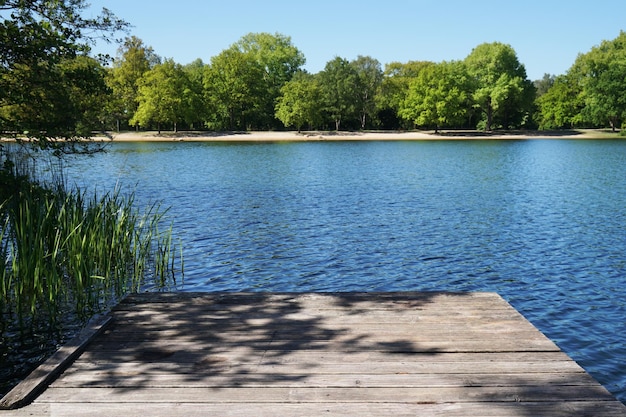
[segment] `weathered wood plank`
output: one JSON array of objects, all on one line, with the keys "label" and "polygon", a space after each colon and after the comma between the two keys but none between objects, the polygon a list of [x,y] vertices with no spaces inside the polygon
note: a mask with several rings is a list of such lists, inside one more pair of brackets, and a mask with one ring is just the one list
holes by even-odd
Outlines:
[{"label": "weathered wood plank", "polygon": [[168,311],[183,306],[191,311],[203,311],[209,313],[222,311],[234,314],[250,312],[252,307],[260,307],[260,311],[267,313],[274,311],[294,312],[306,310],[312,312],[348,310],[356,314],[367,311],[405,311],[409,309],[419,312],[435,311],[439,306],[445,308],[462,304],[473,305],[475,310],[481,310],[508,309],[508,304],[500,298],[491,296],[479,297],[474,294],[462,295],[436,295],[425,298],[413,298],[409,296],[400,300],[402,296],[387,298],[381,295],[375,299],[355,297],[352,293],[336,294],[312,294],[303,298],[298,294],[291,295],[286,298],[276,294],[267,293],[251,294],[238,294],[238,301],[234,303],[228,292],[222,295],[209,295],[205,297],[198,297],[194,295],[190,298],[179,299],[171,298],[167,294],[159,293],[131,295],[115,307],[115,311],[140,311],[145,307]]},{"label": "weathered wood plank", "polygon": [[[268,351],[281,352],[289,352],[295,350],[339,350],[345,352],[352,352],[366,350],[374,350],[383,352],[394,353],[398,352],[432,354],[446,352],[510,352],[522,350],[527,351],[553,351],[557,349],[554,344],[550,343],[543,339],[534,339],[522,340],[515,338],[505,338],[499,339],[497,344],[492,341],[483,339],[471,340],[457,340],[443,337],[437,340],[392,340],[376,339],[368,340],[369,344],[353,342],[349,340],[291,340],[285,339],[281,341],[256,340],[248,341],[245,345],[252,351],[257,351],[263,353]],[[145,352],[160,352],[170,355],[180,351],[197,351],[218,352],[236,347],[243,342],[239,340],[223,340],[188,342],[180,342],[169,340],[149,341],[143,342],[139,345],[128,344],[115,348],[114,343],[109,343],[105,341],[94,343],[94,350],[112,351],[118,352],[123,355],[140,355]]]},{"label": "weathered wood plank", "polygon": [[[319,312],[303,311],[280,311],[240,312],[236,314],[230,314],[226,312],[205,313],[190,311],[169,313],[165,311],[139,312],[115,312],[119,320],[126,320],[133,323],[148,323],[155,322],[159,323],[162,316],[168,320],[183,321],[191,317],[195,318],[198,324],[207,324],[218,325],[224,321],[231,321],[236,324],[237,320],[243,324],[264,325],[268,322],[282,323],[287,324],[291,321],[316,323],[322,321],[330,324],[346,322],[357,325],[366,325],[370,323],[388,323],[395,320],[399,323],[436,323],[441,322],[453,324],[459,319],[473,319],[477,322],[491,318],[495,320],[519,320],[519,317],[506,310],[485,309],[481,311],[439,311],[415,312],[409,313],[384,310],[369,311],[358,314],[350,314],[343,310],[323,310]],[[346,320],[340,321],[338,318],[342,317]],[[162,321],[161,324],[168,324]]]},{"label": "weathered wood plank", "polygon": [[261,302],[267,304],[271,302],[278,302],[282,304],[293,303],[303,303],[313,299],[316,306],[325,305],[336,305],[349,306],[349,302],[357,302],[363,305],[369,304],[380,305],[386,302],[405,305],[417,302],[421,303],[430,302],[436,299],[438,303],[449,301],[455,305],[458,299],[486,300],[495,303],[502,303],[502,298],[494,292],[405,292],[399,291],[397,292],[336,292],[314,293],[285,293],[263,292],[236,293],[226,292],[199,293],[187,292],[153,293],[139,293],[128,296],[120,303],[119,308],[129,305],[152,303],[164,303],[171,304],[177,302],[204,304],[208,301],[212,304],[220,304],[241,306],[246,305],[257,305]]},{"label": "weathered wood plank", "polygon": [[[405,373],[411,374],[430,373],[436,374],[477,373],[501,373],[509,375],[524,373],[569,374],[585,373],[583,369],[572,360],[562,361],[550,360],[542,361],[540,356],[533,361],[521,361],[512,356],[510,361],[496,359],[492,360],[483,359],[460,361],[442,359],[440,354],[433,358],[400,359],[393,361],[388,358],[360,355],[360,360],[348,357],[341,363],[340,354],[326,356],[322,353],[307,355],[300,351],[296,358],[272,357],[256,357],[252,358],[247,355],[234,355],[228,352],[223,355],[200,355],[193,357],[186,355],[177,355],[169,359],[148,362],[111,360],[94,362],[80,359],[67,371],[66,375],[74,373],[109,372],[134,372],[146,374],[171,373],[185,374],[189,373],[208,372],[231,373],[255,366],[255,371],[259,373],[269,372],[274,368],[280,368],[281,373],[332,374],[348,374],[367,369],[368,373],[392,374]],[[455,354],[445,354],[446,357]]]},{"label": "weathered wood plank", "polygon": [[269,417],[284,416],[317,417],[321,415],[330,415],[340,417],[378,417],[383,416],[406,417],[424,416],[435,417],[516,417],[527,416],[560,417],[585,416],[624,417],[624,412],[620,403],[603,401],[569,402],[555,401],[553,402],[512,402],[489,404],[478,402],[429,404],[423,403],[303,403],[299,404],[287,403],[240,403],[235,406],[229,403],[219,404],[197,403],[144,403],[102,404],[84,403],[34,404],[24,409],[1,413],[3,417],[51,416],[78,417],[109,417],[113,416],[136,417],[170,417],[174,416],[197,417],[215,416],[226,417]]},{"label": "weathered wood plank", "polygon": [[135,332],[131,334],[111,332],[107,334],[106,341],[101,344],[112,343],[132,344],[140,340],[147,343],[162,341],[166,342],[174,340],[183,344],[188,343],[195,343],[200,340],[207,343],[220,342],[238,342],[242,340],[252,340],[256,342],[287,341],[333,341],[337,343],[354,342],[373,342],[395,340],[413,341],[418,342],[426,340],[432,341],[459,340],[486,340],[490,335],[497,334],[500,340],[505,339],[544,341],[548,344],[552,343],[544,336],[536,332],[511,328],[504,330],[475,329],[471,326],[448,329],[399,326],[399,328],[375,329],[370,331],[355,329],[311,328],[299,328],[295,325],[288,328],[269,326],[265,329],[252,328],[247,331],[203,331],[192,326],[186,326],[179,330],[161,332],[157,331]]},{"label": "weathered wood plank", "polygon": [[[250,350],[245,346],[238,346],[217,355],[210,352],[201,352],[197,354],[187,351],[179,351],[175,353],[176,357],[171,360],[132,363],[127,361],[120,362],[108,352],[86,350],[77,360],[76,364],[86,363],[95,365],[106,364],[123,367],[127,364],[156,364],[160,366],[169,363],[179,364],[194,363],[198,361],[239,363],[270,364],[276,365],[300,363],[306,366],[326,364],[330,365],[339,364],[366,363],[370,366],[375,366],[388,364],[426,366],[439,363],[467,364],[476,364],[482,366],[488,363],[499,364],[520,363],[520,367],[534,363],[550,367],[552,363],[557,362],[554,366],[564,366],[568,363],[580,372],[584,370],[561,351],[526,352],[522,351],[512,352],[439,352],[435,355],[416,353],[393,353],[373,351],[343,352],[311,350],[298,350],[275,356],[267,356],[260,361],[258,356],[249,356]],[[99,360],[94,360],[93,356],[98,356]]]},{"label": "weathered wood plank", "polygon": [[84,373],[70,373],[50,386],[54,388],[147,388],[261,388],[269,387],[278,388],[305,388],[310,387],[335,388],[390,388],[467,387],[522,387],[551,385],[556,386],[596,386],[595,380],[585,373],[571,374],[542,374],[519,373],[514,375],[501,373],[495,374],[466,374],[456,373],[426,374],[392,373],[366,374],[355,371],[344,374],[326,374],[318,373],[300,374],[293,372],[276,372],[276,369],[261,370],[253,375],[237,373],[204,374],[200,373],[171,373],[149,374],[129,370],[122,372],[93,372],[88,375]]},{"label": "weathered wood plank", "polygon": [[233,404],[253,402],[262,403],[304,403],[308,402],[319,403],[444,403],[485,402],[531,402],[560,400],[565,401],[610,401],[614,399],[601,385],[589,386],[573,386],[549,385],[544,386],[470,387],[437,387],[415,388],[398,387],[354,388],[293,387],[285,388],[266,387],[260,388],[201,388],[181,387],[129,389],[125,388],[49,388],[37,399],[38,403],[69,403],[86,402],[109,403],[141,402],[158,403],[229,403]]}]

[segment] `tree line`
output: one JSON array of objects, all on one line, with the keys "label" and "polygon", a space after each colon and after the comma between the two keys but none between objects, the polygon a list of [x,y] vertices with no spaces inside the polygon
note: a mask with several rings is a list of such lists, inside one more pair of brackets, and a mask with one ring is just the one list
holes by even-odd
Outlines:
[{"label": "tree line", "polygon": [[[369,56],[359,56],[352,61],[338,56],[327,62],[323,70],[314,74],[304,71],[305,57],[285,34],[249,33],[206,63],[199,59],[185,65],[160,57],[138,37],[127,37],[112,60],[90,57],[87,50],[59,56],[55,61],[42,64],[35,58],[0,65],[0,129],[6,134],[36,133],[51,136],[89,136],[93,130],[161,129],[222,130],[296,130],[425,129],[461,128],[486,130],[499,129],[553,129],[583,127],[620,127],[626,113],[626,35],[623,31],[615,40],[603,42],[578,58],[566,74],[555,76],[547,74],[540,80],[530,81],[512,46],[497,42],[477,45],[464,60],[437,62],[419,61],[382,63]],[[10,44],[10,32],[0,30],[0,35]]]},{"label": "tree line", "polygon": [[312,74],[302,69],[306,58],[291,42],[290,38],[280,34],[252,33],[245,36],[206,63],[198,60],[183,66],[170,59],[162,60],[137,37],[127,38],[109,72],[109,86],[114,98],[109,113],[117,115],[116,122],[122,128],[196,128],[219,130],[319,129],[328,130],[355,129],[397,129],[459,127],[487,129],[533,127],[536,90],[511,46],[495,42],[477,46],[464,61],[390,63],[383,68],[379,61],[369,56],[359,56],[351,61],[337,56],[328,62],[322,71]]}]

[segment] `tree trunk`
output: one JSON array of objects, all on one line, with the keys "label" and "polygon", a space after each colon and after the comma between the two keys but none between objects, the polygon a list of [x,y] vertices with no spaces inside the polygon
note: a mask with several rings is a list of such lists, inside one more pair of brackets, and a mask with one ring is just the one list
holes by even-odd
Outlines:
[{"label": "tree trunk", "polygon": [[341,119],[336,119],[335,121],[336,127],[336,131],[339,131],[340,129]]},{"label": "tree trunk", "polygon": [[489,98],[487,102],[487,107],[486,111],[487,117],[487,121],[486,125],[485,130],[489,132],[492,130],[493,116],[493,108],[491,102],[491,98]]}]

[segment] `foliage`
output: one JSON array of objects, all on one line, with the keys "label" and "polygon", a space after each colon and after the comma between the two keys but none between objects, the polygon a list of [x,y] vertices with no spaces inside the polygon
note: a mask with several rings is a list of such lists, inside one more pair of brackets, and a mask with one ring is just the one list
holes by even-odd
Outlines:
[{"label": "foliage", "polygon": [[67,110],[62,112],[65,116],[65,122],[69,129],[73,125],[78,137],[89,137],[93,129],[102,127],[106,117],[102,104],[108,100],[111,91],[105,83],[106,71],[99,61],[89,57],[80,55],[73,59],[62,61],[59,65],[61,73],[61,79],[66,82],[62,90],[66,99]]},{"label": "foliage", "polygon": [[550,88],[555,84],[556,76],[546,73],[541,80],[537,80],[533,82],[536,92],[537,98],[539,98],[548,92]]},{"label": "foliage", "polygon": [[187,81],[183,94],[183,99],[186,103],[185,110],[185,120],[192,129],[196,126],[202,126],[207,117],[206,107],[204,97],[204,82],[205,64],[200,58],[182,67],[185,74]]},{"label": "foliage", "polygon": [[420,126],[435,126],[436,132],[440,127],[455,125],[463,122],[468,111],[471,92],[467,73],[462,62],[443,62],[438,64],[432,64],[422,69],[409,85],[409,92],[399,111],[400,116]]},{"label": "foliage", "polygon": [[163,232],[159,229],[163,214],[156,205],[142,214],[133,208],[133,196],[125,197],[118,192],[89,198],[83,192],[68,189],[61,183],[43,185],[31,180],[31,175],[20,171],[25,165],[12,155],[3,154],[0,175],[0,275],[0,314],[17,317],[17,323],[22,329],[48,321],[54,325],[66,314],[88,318],[91,314],[105,308],[128,292],[136,292],[151,279],[151,285],[162,288],[175,284],[174,267],[174,249],[171,243],[171,231]]},{"label": "foliage", "polygon": [[412,122],[405,124],[407,119],[399,119],[399,112],[404,103],[409,90],[409,85],[414,78],[418,76],[423,69],[434,63],[427,61],[411,61],[406,63],[393,62],[386,65],[380,90],[376,97],[376,101],[378,112],[378,117],[383,125],[392,126],[400,126],[406,128],[414,127]]},{"label": "foliage", "polygon": [[498,42],[482,44],[476,47],[465,60],[468,73],[474,83],[473,92],[473,98],[476,106],[483,112],[485,119],[485,130],[491,130],[494,124],[507,128],[514,125],[519,125],[526,113],[530,112],[534,94],[534,89],[531,82],[527,79],[525,68],[518,60],[515,52],[512,47]]},{"label": "foliage", "polygon": [[586,120],[597,125],[608,123],[614,131],[620,126],[626,115],[626,33],[622,31],[618,37],[611,41],[604,41],[587,53],[579,56],[570,71],[581,76],[581,83],[583,88],[585,105],[582,113]]},{"label": "foliage", "polygon": [[537,99],[540,117],[539,124],[539,129],[551,129],[570,128],[574,127],[581,122],[581,113],[584,107],[584,100],[582,94],[582,88],[571,76],[563,75],[555,78],[553,85],[547,91]]},{"label": "foliage", "polygon": [[[84,98],[94,90],[101,94],[100,70],[82,60],[82,74],[87,76],[78,78],[76,68],[69,70],[63,65],[74,60],[84,58],[97,38],[109,41],[115,32],[126,29],[127,24],[105,9],[96,18],[83,18],[82,13],[88,5],[82,0],[49,1],[45,0],[3,0],[0,4],[0,11],[8,12],[0,22],[0,130],[15,135],[23,133],[30,137],[38,139],[42,146],[50,145],[52,138],[73,138],[86,136],[86,127],[96,127],[91,118],[82,119],[76,116],[91,115],[91,111],[76,114],[75,109],[85,105],[89,100]],[[63,94],[66,88],[71,88],[72,94]],[[72,99],[79,99],[76,104]]]},{"label": "foliage", "polygon": [[28,136],[38,138],[42,146],[56,146],[50,138],[63,137],[90,137],[92,130],[101,128],[104,116],[101,104],[106,101],[109,91],[104,81],[105,72],[99,62],[86,56],[79,55],[73,58],[64,58],[50,67],[45,63],[35,64],[34,67],[16,63],[10,72],[0,73],[0,83],[5,90],[0,107],[0,122],[5,132],[24,133]]},{"label": "foliage", "polygon": [[281,89],[281,94],[277,101],[276,108],[276,116],[286,127],[295,127],[299,132],[303,126],[307,125],[311,127],[321,124],[322,120],[322,110],[321,91],[317,77],[306,73],[299,73],[294,76],[291,81],[287,82]]},{"label": "foliage", "polygon": [[375,98],[381,87],[383,76],[381,65],[379,61],[369,56],[358,56],[356,60],[352,61],[351,64],[354,68],[357,76],[356,80],[357,84],[356,88],[357,92],[356,100],[356,104],[359,114],[361,129],[365,129],[368,120],[372,119],[376,112],[376,105]]},{"label": "foliage", "polygon": [[142,78],[152,68],[161,63],[161,58],[154,52],[152,48],[145,45],[142,40],[134,36],[127,37],[118,50],[118,56],[113,60],[113,66],[108,73],[107,81],[113,92],[113,96],[109,103],[109,111],[116,121],[116,125],[118,132],[120,121],[127,123],[133,118],[138,107],[139,86]]},{"label": "foliage", "polygon": [[262,79],[259,84],[262,85],[259,107],[259,111],[251,122],[258,128],[269,128],[276,127],[273,116],[275,104],[280,94],[280,90],[300,69],[305,62],[305,56],[291,43],[291,38],[278,33],[274,34],[264,33],[249,33],[232,46],[245,54],[249,55],[261,70]]},{"label": "foliage", "polygon": [[319,74],[321,86],[324,108],[334,122],[336,130],[340,130],[342,120],[355,117],[358,111],[356,106],[358,94],[358,74],[353,65],[347,60],[343,58],[337,57],[327,63],[324,70]]},{"label": "foliage", "polygon": [[186,74],[181,65],[167,59],[163,64],[159,64],[147,72],[140,80],[137,100],[138,108],[130,123],[146,126],[153,122],[157,123],[159,134],[161,129],[161,125],[165,123],[172,123],[177,132],[177,123],[190,117],[190,107],[188,90],[192,87]]},{"label": "foliage", "polygon": [[263,70],[251,54],[243,52],[237,48],[232,47],[223,51],[218,55],[212,58],[210,66],[206,67],[204,78],[204,87],[205,99],[210,112],[213,116],[208,121],[209,126],[219,129],[246,130],[250,120],[254,118],[255,112],[262,107],[263,84],[262,86]]},{"label": "foliage", "polygon": [[471,128],[549,128],[579,126],[621,126],[626,113],[626,33],[581,54],[566,75],[558,76],[546,75],[533,83],[527,79],[525,68],[510,45],[495,42],[479,45],[460,63],[410,61],[406,63],[391,62],[382,72],[380,63],[370,56],[359,56],[352,61],[337,57],[329,61],[320,73],[303,75],[304,55],[293,44],[290,37],[277,33],[249,33],[211,59],[207,65],[199,59],[183,67],[169,59],[162,63],[161,58],[137,37],[126,37],[111,68],[103,68],[104,61],[88,57],[91,45],[100,38],[110,41],[115,33],[128,26],[105,9],[93,20],[82,17],[87,4],[82,0],[44,1],[0,0],[0,11],[9,11],[0,23],[0,131],[4,135],[36,138],[43,147],[60,145],[56,138],[87,138],[96,130],[128,128],[133,125],[147,129],[164,125],[186,128],[206,128],[218,130],[279,129],[285,126],[319,128],[334,123],[335,129],[380,127],[397,128],[459,126]]},{"label": "foliage", "polygon": [[291,42],[290,38],[281,34],[257,33],[250,33],[211,59],[211,63],[205,67],[203,78],[203,100],[208,111],[203,116],[208,127],[216,129],[268,129],[280,127],[275,116],[275,106],[282,88],[300,68],[305,61],[304,56]]}]

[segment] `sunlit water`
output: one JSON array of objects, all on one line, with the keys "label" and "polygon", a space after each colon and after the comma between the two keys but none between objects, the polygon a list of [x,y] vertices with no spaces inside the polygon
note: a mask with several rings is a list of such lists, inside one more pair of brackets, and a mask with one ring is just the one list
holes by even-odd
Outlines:
[{"label": "sunlit water", "polygon": [[626,141],[528,141],[381,142],[243,143],[116,143],[106,153],[85,159],[73,159],[67,164],[69,181],[106,191],[118,186],[135,190],[139,205],[161,200],[185,249],[185,291],[495,291],[509,301],[535,325],[626,403],[626,168]]}]

